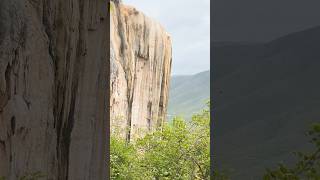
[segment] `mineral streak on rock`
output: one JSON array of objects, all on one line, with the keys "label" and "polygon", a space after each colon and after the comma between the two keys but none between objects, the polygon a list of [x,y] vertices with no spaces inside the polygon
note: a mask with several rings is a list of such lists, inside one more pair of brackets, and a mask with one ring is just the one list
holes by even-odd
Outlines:
[{"label": "mineral streak on rock", "polygon": [[0,0],[0,177],[4,176],[9,180],[16,180],[24,175],[40,171],[49,180],[99,180],[107,178],[106,155],[106,135],[108,94],[106,92],[108,88],[108,78],[109,74],[107,54],[109,44],[107,38],[109,33],[106,0]]},{"label": "mineral streak on rock", "polygon": [[111,5],[115,8],[111,13],[111,29],[110,34],[111,42],[111,81],[110,85],[111,91],[110,103],[111,107],[111,120],[112,132],[121,129],[120,134],[128,140],[152,130],[161,126],[166,116],[172,57],[171,48],[171,41],[170,37],[160,24],[149,18],[132,7],[117,3]]}]

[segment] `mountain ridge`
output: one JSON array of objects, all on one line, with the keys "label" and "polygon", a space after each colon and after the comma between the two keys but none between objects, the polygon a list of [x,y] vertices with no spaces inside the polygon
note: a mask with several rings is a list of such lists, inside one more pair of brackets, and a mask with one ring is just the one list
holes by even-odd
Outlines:
[{"label": "mountain ridge", "polygon": [[208,70],[191,75],[176,75],[172,76],[171,81],[169,94],[169,98],[168,113],[169,119],[175,116],[181,116],[190,121],[192,114],[198,113],[202,109],[206,106],[205,104],[208,99],[209,101],[210,95],[210,71]]},{"label": "mountain ridge", "polygon": [[290,34],[264,44],[248,46],[234,46],[216,47],[213,54],[215,71],[217,76],[214,80],[214,87],[213,97],[216,108],[214,121],[216,126],[214,132],[216,147],[215,145],[216,158],[215,162],[219,168],[231,168],[235,169],[231,176],[240,179],[261,178],[266,167],[274,167],[279,161],[292,162],[295,158],[287,153],[297,150],[308,150],[310,147],[304,134],[310,123],[320,119],[320,114],[317,110],[320,106],[320,86],[316,83],[320,74],[318,70],[320,66],[320,54],[317,50],[320,44],[320,28],[317,27]]}]

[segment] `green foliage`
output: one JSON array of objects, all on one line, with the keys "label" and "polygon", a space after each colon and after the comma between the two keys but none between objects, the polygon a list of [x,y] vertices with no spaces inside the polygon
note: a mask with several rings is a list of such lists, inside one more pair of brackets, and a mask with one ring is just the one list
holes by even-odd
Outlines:
[{"label": "green foliage", "polygon": [[294,167],[290,168],[289,168],[282,164],[280,164],[276,170],[271,170],[267,169],[267,172],[264,177],[264,180],[270,180],[274,179],[289,180],[310,179],[320,180],[320,123],[318,123],[313,125],[311,129],[308,133],[311,139],[311,142],[315,145],[315,149],[313,152],[309,153],[305,153],[299,152],[295,153],[299,160],[295,165]]},{"label": "green foliage", "polygon": [[117,179],[121,180],[130,179],[136,179],[136,177],[139,177],[139,166],[136,166],[139,164],[138,159],[139,159],[137,150],[133,144],[127,144],[125,140],[115,136],[111,136],[110,148],[110,153],[111,175],[111,179]]},{"label": "green foliage", "polygon": [[108,3],[108,8],[109,12],[112,12],[114,9],[114,4],[111,2]]},{"label": "green foliage", "polygon": [[194,115],[191,122],[187,122],[177,116],[172,122],[164,124],[162,128],[146,135],[129,144],[120,138],[112,134],[110,151],[111,153],[111,179],[174,179],[210,179],[210,114],[209,109],[205,109],[201,113]]}]

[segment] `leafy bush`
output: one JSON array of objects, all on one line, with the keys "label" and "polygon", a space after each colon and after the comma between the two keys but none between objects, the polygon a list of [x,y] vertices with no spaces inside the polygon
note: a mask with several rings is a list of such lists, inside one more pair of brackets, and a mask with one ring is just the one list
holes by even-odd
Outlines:
[{"label": "leafy bush", "polygon": [[143,137],[136,140],[135,142],[127,143],[122,139],[113,134],[111,138],[110,155],[111,163],[111,179],[210,179],[210,114],[209,109],[205,109],[200,113],[193,116],[192,121],[187,123],[181,118],[176,117],[171,123],[167,123],[160,129],[148,134]]}]

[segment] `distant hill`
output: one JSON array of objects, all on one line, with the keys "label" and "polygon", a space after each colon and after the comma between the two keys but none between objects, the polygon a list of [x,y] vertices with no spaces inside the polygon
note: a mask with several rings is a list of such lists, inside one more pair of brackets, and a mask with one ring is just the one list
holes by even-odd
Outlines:
[{"label": "distant hill", "polygon": [[191,119],[192,114],[196,113],[205,107],[205,102],[210,99],[210,71],[206,71],[194,75],[180,76],[173,76],[171,79],[168,110],[168,118],[170,119],[175,116],[181,116],[187,119]]},{"label": "distant hill", "polygon": [[217,168],[233,170],[231,174],[233,179],[260,179],[266,168],[274,167],[278,162],[292,162],[294,159],[291,152],[302,150],[307,150],[311,147],[304,134],[308,128],[311,122],[320,121],[320,85],[319,81],[320,75],[320,26],[300,32],[294,33],[264,44],[232,44],[214,46],[213,54],[215,71],[213,99],[216,109],[214,120],[214,129],[215,143],[214,150],[215,157],[214,161]]}]

